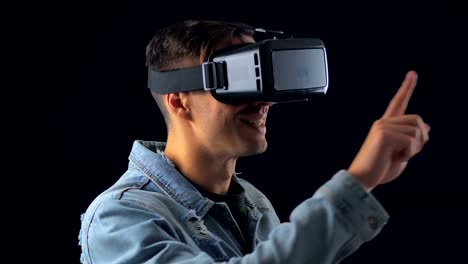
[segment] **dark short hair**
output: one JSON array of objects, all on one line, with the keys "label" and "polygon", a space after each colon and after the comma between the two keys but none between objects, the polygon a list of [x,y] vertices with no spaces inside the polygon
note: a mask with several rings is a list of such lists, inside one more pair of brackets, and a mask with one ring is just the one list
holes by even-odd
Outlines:
[{"label": "dark short hair", "polygon": [[[196,61],[200,63],[205,62],[215,49],[217,45],[226,40],[248,36],[253,38],[254,32],[254,28],[247,24],[235,22],[205,21],[188,20],[188,21],[179,22],[171,25],[158,31],[146,47],[146,66],[157,71],[168,70],[172,70],[180,67],[179,64],[188,59]],[[164,99],[163,95],[151,92],[164,118],[167,128],[170,129],[170,122],[167,110],[164,105]]]},{"label": "dark short hair", "polygon": [[201,63],[207,60],[214,50],[217,44],[227,39],[236,38],[240,38],[244,36],[249,36],[253,37],[254,32],[253,27],[247,24],[234,22],[210,21],[203,21],[190,20],[179,22],[162,29],[157,32],[148,45],[146,49],[146,65],[154,70],[168,70],[176,68],[180,62],[186,59],[191,59],[199,61]]}]

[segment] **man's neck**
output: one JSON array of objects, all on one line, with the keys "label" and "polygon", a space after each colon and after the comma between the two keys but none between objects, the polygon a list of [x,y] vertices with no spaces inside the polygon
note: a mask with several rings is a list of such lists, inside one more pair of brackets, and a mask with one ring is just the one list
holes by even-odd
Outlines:
[{"label": "man's neck", "polygon": [[187,137],[178,137],[176,141],[174,137],[169,135],[164,153],[168,159],[174,163],[179,172],[191,181],[199,186],[206,191],[218,194],[226,194],[230,185],[232,175],[234,175],[237,158],[229,157],[224,157],[216,153],[212,153],[201,145],[195,144],[186,140]]}]

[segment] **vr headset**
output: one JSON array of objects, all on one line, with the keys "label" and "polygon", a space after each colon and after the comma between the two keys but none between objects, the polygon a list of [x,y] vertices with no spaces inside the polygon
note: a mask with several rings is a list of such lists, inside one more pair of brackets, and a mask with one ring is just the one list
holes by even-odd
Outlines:
[{"label": "vr headset", "polygon": [[210,91],[214,98],[223,103],[235,104],[253,101],[262,101],[275,103],[307,100],[315,94],[326,94],[328,87],[328,71],[326,51],[322,40],[314,38],[280,39],[273,38],[254,43],[247,43],[231,46],[213,53],[206,62],[198,66],[167,71],[153,71],[150,67],[148,75],[148,87],[156,93],[163,94],[201,90]]}]

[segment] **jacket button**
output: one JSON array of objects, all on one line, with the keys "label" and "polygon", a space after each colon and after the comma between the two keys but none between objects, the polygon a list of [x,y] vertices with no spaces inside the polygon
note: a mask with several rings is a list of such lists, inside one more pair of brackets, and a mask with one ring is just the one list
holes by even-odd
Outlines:
[{"label": "jacket button", "polygon": [[372,216],[369,216],[368,219],[368,223],[371,228],[375,230],[376,228],[377,230],[378,225],[378,221],[376,217]]}]

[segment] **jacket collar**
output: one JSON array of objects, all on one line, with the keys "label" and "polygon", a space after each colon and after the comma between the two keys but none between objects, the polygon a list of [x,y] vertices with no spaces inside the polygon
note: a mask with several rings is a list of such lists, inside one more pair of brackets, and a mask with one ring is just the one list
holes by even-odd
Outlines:
[{"label": "jacket collar", "polygon": [[178,172],[176,168],[171,165],[166,158],[157,151],[164,151],[166,144],[165,142],[135,140],[129,158],[145,175],[165,193],[177,202],[190,210],[194,210],[198,216],[203,217],[209,209],[213,206],[214,202],[202,196],[198,190],[182,175]]},{"label": "jacket collar", "polygon": [[[190,210],[194,210],[199,217],[203,217],[215,203],[211,200],[203,196],[171,163],[161,152],[165,150],[166,142],[135,140],[129,156],[129,160],[142,171],[146,174],[145,175],[167,195],[183,206]],[[252,207],[254,206],[247,198],[245,199],[247,206]],[[239,184],[240,184],[236,175],[233,175],[232,180]]]}]

